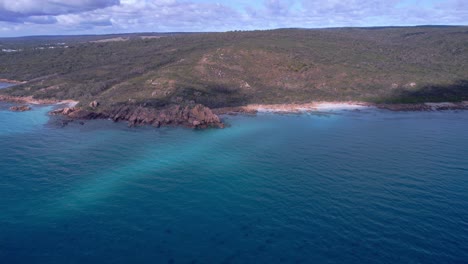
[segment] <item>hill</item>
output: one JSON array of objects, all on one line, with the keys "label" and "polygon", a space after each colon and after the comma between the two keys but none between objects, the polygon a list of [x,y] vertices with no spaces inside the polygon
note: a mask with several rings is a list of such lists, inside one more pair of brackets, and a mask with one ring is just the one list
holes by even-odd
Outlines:
[{"label": "hill", "polygon": [[175,104],[200,104],[213,108],[251,104],[298,103],[325,100],[339,101],[350,100],[383,103],[408,103],[468,100],[468,27],[440,27],[423,26],[415,27],[305,29],[284,29],[265,31],[183,34],[141,34],[98,36],[41,37],[13,39],[0,39],[0,48],[16,52],[0,52],[0,78],[26,81],[26,83],[0,92],[12,96],[32,96],[38,99],[72,99],[80,101],[80,106],[86,106],[92,101],[97,100],[102,108],[124,105],[131,105],[149,108],[162,108]]}]

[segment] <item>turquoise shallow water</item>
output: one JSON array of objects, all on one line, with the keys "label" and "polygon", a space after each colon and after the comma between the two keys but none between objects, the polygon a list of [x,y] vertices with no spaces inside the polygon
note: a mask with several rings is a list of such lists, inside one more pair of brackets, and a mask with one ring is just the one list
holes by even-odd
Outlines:
[{"label": "turquoise shallow water", "polygon": [[301,115],[281,115],[261,114],[257,117],[239,116],[224,117],[230,128],[199,131],[179,128],[131,128],[105,120],[86,122],[83,126],[75,122],[65,127],[45,114],[53,107],[36,105],[32,112],[16,113],[7,111],[9,104],[1,103],[0,109],[0,258],[2,263],[377,263],[465,263],[468,259],[468,112],[396,113],[373,110]]}]

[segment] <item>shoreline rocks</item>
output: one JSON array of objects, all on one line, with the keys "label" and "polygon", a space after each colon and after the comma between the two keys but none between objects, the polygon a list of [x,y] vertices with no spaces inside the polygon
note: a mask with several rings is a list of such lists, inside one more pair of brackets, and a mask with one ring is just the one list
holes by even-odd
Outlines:
[{"label": "shoreline rocks", "polygon": [[172,105],[162,109],[157,109],[138,106],[125,105],[102,109],[101,112],[96,112],[85,109],[73,107],[69,108],[63,108],[51,111],[50,115],[62,115],[74,119],[111,119],[116,122],[123,121],[127,121],[129,126],[152,125],[156,127],[173,125],[178,126],[184,126],[192,128],[207,128],[211,127],[220,128],[224,128],[224,125],[216,114],[214,114],[208,107],[199,104],[190,106]]},{"label": "shoreline rocks", "polygon": [[13,106],[9,108],[11,110],[9,111],[17,112],[21,112],[30,111],[31,109],[31,107],[27,105],[22,105],[20,106]]},{"label": "shoreline rocks", "polygon": [[[100,102],[96,101],[91,102],[87,108],[74,107],[78,102],[70,100],[60,101],[50,99],[38,100],[31,97],[16,97],[4,95],[0,95],[0,101],[4,101],[13,102],[21,104],[67,104],[68,107],[57,109],[50,112],[49,115],[61,115],[73,119],[89,120],[94,119],[111,119],[116,122],[121,121],[127,121],[129,126],[152,125],[156,127],[165,126],[182,126],[194,128],[207,128],[211,127],[220,128],[224,128],[224,123],[220,120],[219,115],[234,115],[241,114],[254,115],[260,112],[268,112],[282,114],[290,113],[294,114],[303,112],[320,111],[324,106],[328,109],[336,107],[340,109],[344,106],[365,107],[370,107],[392,111],[432,111],[455,110],[468,110],[468,101],[458,102],[427,103],[409,104],[380,104],[361,102],[314,102],[303,104],[254,105],[250,105],[234,107],[228,107],[211,109],[200,104],[193,104],[183,105],[175,104],[159,109],[142,106],[122,104],[117,106],[103,107]],[[10,111],[26,111],[31,110],[28,105],[10,107]]]},{"label": "shoreline rocks", "polygon": [[[218,115],[235,115],[240,114],[255,115],[260,111],[250,106],[242,107],[230,107],[211,109],[202,105],[201,104],[184,106],[180,105],[172,105],[162,109],[157,109],[139,106],[129,105],[124,105],[105,108],[98,112],[93,109],[91,110],[74,107],[61,108],[50,112],[51,115],[62,115],[72,119],[90,120],[93,119],[111,119],[115,122],[123,121],[127,121],[130,126],[151,125],[156,127],[165,126],[183,126],[193,128],[207,128],[211,127],[220,128],[225,128]],[[455,110],[468,110],[468,102],[462,102],[458,103],[436,103],[414,104],[376,104],[364,103],[359,105],[392,111],[432,111]],[[280,111],[275,112],[273,107],[271,112],[276,113],[289,113],[284,110],[284,105],[280,105]],[[309,111],[314,111],[318,109],[310,107]],[[296,109],[290,113],[297,113]]]},{"label": "shoreline rocks", "polygon": [[375,106],[380,109],[383,109],[393,111],[433,111],[456,110],[468,110],[468,101],[462,101],[464,102],[451,103],[453,102],[430,103],[407,104],[376,104]]}]

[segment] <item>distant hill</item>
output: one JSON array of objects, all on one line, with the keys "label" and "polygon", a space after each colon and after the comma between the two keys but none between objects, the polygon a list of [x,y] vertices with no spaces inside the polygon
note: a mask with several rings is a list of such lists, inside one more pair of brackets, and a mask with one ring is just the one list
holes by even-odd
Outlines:
[{"label": "distant hill", "polygon": [[212,108],[244,105],[252,103],[297,103],[322,100],[355,100],[373,102],[407,103],[433,101],[457,101],[468,100],[468,27],[421,26],[415,27],[306,29],[284,29],[265,31],[184,34],[180,33],[162,34],[150,33],[109,35],[105,36],[64,36],[0,39],[0,48],[10,52],[0,52],[0,78],[27,81],[27,83],[7,89],[0,90],[0,93],[16,96],[33,96],[40,99],[76,99],[84,105],[97,99],[102,107],[129,104],[147,107],[161,108],[171,104],[199,103]]}]

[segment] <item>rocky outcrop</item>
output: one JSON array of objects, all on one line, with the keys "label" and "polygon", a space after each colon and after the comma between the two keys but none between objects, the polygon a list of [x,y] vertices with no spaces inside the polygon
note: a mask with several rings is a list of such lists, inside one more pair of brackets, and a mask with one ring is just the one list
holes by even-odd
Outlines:
[{"label": "rocky outcrop", "polygon": [[431,108],[423,104],[376,104],[377,108],[382,109],[393,111],[429,111],[432,109]]},{"label": "rocky outcrop", "polygon": [[60,109],[56,109],[49,112],[49,115],[67,115],[73,110],[70,110],[75,108],[58,108]]},{"label": "rocky outcrop", "polygon": [[97,101],[93,101],[88,105],[92,108],[97,108],[99,106],[99,102]]},{"label": "rocky outcrop", "polygon": [[89,120],[92,119],[109,118],[109,116],[103,113],[94,112],[79,108],[73,107],[68,108],[67,106],[67,108],[63,108],[54,110],[48,113],[51,115],[61,115],[66,116],[73,119],[85,119]]},{"label": "rocky outcrop", "polygon": [[31,109],[31,107],[27,105],[23,105],[19,106],[13,106],[9,108],[12,111],[17,112],[21,112],[30,111]]},{"label": "rocky outcrop", "polygon": [[115,122],[122,121],[127,121],[130,126],[147,125],[152,125],[157,127],[171,125],[185,126],[193,128],[205,128],[212,127],[223,128],[224,125],[216,114],[215,114],[208,108],[200,104],[183,106],[179,105],[174,105],[161,109],[157,109],[139,106],[125,105],[103,109],[99,112],[78,108],[64,108],[55,110],[49,113],[52,115],[63,115],[73,119],[99,119],[108,118],[114,120]]}]

